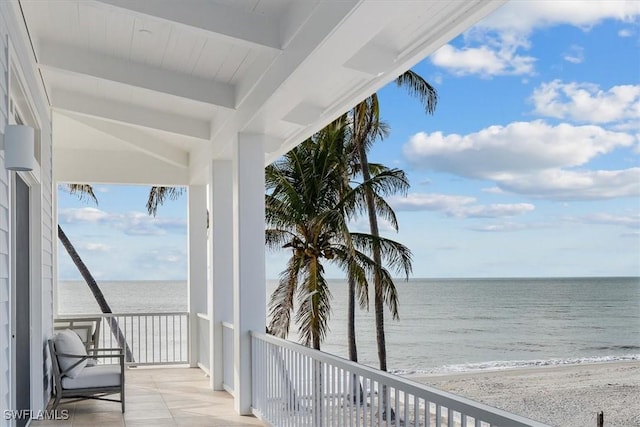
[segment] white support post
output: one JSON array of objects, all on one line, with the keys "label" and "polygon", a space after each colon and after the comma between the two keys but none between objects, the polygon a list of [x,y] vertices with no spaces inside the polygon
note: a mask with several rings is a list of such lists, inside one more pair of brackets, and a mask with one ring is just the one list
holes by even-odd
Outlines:
[{"label": "white support post", "polygon": [[189,264],[188,271],[189,313],[189,363],[191,367],[197,367],[199,352],[198,313],[207,313],[207,242],[206,219],[207,208],[206,197],[206,187],[202,185],[191,185],[188,189],[188,260]]},{"label": "white support post", "polygon": [[263,135],[247,134],[240,133],[234,150],[233,163],[233,176],[234,180],[233,203],[234,220],[233,235],[236,245],[234,249],[234,375],[235,409],[240,414],[250,414],[252,402],[252,381],[251,346],[250,331],[264,333],[266,325],[265,248],[264,203],[265,191],[264,168],[265,156],[264,147],[265,139]]},{"label": "white support post", "polygon": [[224,369],[232,370],[233,366],[223,366],[223,335],[222,322],[233,323],[233,252],[234,245],[233,234],[233,169],[231,160],[214,160],[211,165],[210,210],[211,255],[212,259],[210,264],[211,274],[208,303],[208,310],[210,322],[210,354],[211,387],[215,390],[223,390],[224,374]]}]

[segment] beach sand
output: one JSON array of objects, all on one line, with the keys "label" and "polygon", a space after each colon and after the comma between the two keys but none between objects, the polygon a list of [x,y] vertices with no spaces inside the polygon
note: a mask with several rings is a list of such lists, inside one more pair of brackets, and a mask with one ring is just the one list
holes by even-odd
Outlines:
[{"label": "beach sand", "polygon": [[466,397],[517,414],[554,426],[565,427],[596,427],[596,416],[600,411],[604,411],[604,427],[640,427],[640,362],[634,361],[562,366],[538,367],[497,371],[425,376],[411,375],[407,377],[415,381]]}]

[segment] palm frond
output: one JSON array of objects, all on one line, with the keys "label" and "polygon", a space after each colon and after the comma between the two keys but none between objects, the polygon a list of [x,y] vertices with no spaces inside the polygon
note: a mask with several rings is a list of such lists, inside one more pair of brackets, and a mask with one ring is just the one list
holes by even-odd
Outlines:
[{"label": "palm frond", "polygon": [[407,89],[410,95],[418,98],[425,108],[426,113],[433,114],[435,111],[438,99],[437,90],[419,75],[410,70],[405,72],[395,79],[398,86]]},{"label": "palm frond", "polygon": [[294,310],[294,296],[297,290],[300,267],[300,259],[292,255],[288,262],[287,268],[282,272],[278,286],[271,296],[269,304],[269,312],[270,322],[268,328],[270,333],[281,338],[286,338],[289,332],[291,320],[291,315]]},{"label": "palm frond", "polygon": [[98,200],[95,194],[91,185],[87,184],[65,184],[61,187],[69,193],[69,194],[77,196],[79,200],[84,201],[88,200],[93,201],[98,206]]},{"label": "palm frond", "polygon": [[365,253],[372,253],[375,246],[379,247],[381,256],[385,264],[398,274],[401,274],[408,278],[412,270],[412,254],[409,248],[402,244],[386,238],[364,233],[352,233],[352,239],[356,248]]},{"label": "palm frond", "polygon": [[303,271],[302,283],[300,287],[299,298],[300,306],[295,318],[296,322],[299,326],[299,335],[302,343],[307,346],[310,346],[316,349],[320,349],[320,344],[326,337],[328,330],[328,321],[330,317],[330,303],[331,295],[328,285],[324,276],[324,270],[321,264],[317,258],[310,258],[306,260],[307,267]]},{"label": "palm frond", "polygon": [[158,207],[163,204],[167,200],[175,200],[179,197],[184,193],[184,188],[179,187],[175,187],[153,186],[150,190],[146,206],[149,215],[156,216]]}]

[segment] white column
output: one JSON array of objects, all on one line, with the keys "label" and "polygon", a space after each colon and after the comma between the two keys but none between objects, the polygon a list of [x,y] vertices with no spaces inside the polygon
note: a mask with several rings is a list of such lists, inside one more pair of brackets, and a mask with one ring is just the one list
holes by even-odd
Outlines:
[{"label": "white column", "polygon": [[264,169],[264,136],[260,135],[240,133],[234,152],[233,163],[234,190],[233,195],[234,221],[233,234],[235,243],[234,252],[234,374],[235,408],[239,414],[251,414],[251,350],[250,331],[264,332],[266,327],[265,250],[264,202],[265,192]]},{"label": "white column", "polygon": [[199,351],[198,313],[207,313],[207,241],[206,218],[207,211],[206,194],[206,187],[202,185],[190,185],[188,189],[188,279],[189,305],[189,363],[191,367],[197,367]]},{"label": "white column", "polygon": [[[234,246],[233,233],[233,169],[231,160],[214,160],[211,165],[210,209],[211,217],[210,237],[211,247],[211,278],[209,286],[208,310],[210,322],[210,351],[211,387],[215,390],[223,390],[224,371],[223,366],[223,335],[222,322],[233,323],[233,250]],[[227,366],[226,369],[233,370],[233,366]],[[232,347],[226,351],[232,351]]]}]

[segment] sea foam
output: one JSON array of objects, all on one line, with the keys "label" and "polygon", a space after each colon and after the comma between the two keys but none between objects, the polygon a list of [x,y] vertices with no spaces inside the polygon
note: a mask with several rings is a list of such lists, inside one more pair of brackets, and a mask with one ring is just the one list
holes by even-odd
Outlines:
[{"label": "sea foam", "polygon": [[401,375],[425,375],[455,373],[474,372],[536,367],[564,366],[597,363],[628,361],[640,361],[640,354],[630,354],[626,355],[620,355],[600,356],[576,358],[541,360],[543,359],[525,360],[495,361],[446,365],[428,369],[406,370],[401,369],[389,370],[390,373]]}]

